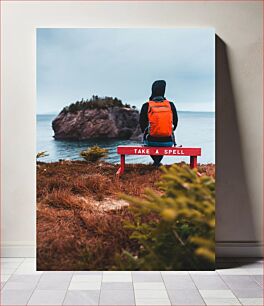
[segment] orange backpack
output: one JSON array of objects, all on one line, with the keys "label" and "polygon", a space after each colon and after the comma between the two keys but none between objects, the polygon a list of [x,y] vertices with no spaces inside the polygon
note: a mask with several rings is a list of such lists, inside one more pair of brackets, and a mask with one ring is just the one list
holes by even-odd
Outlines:
[{"label": "orange backpack", "polygon": [[150,101],[148,103],[148,111],[149,129],[149,133],[151,136],[158,137],[162,137],[171,136],[173,131],[172,129],[173,121],[173,117],[170,102],[167,100],[165,100],[160,102]]}]

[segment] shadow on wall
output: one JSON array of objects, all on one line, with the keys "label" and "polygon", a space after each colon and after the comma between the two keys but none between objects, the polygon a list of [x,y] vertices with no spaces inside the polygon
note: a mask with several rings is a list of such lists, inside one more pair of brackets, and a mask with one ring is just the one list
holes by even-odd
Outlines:
[{"label": "shadow on wall", "polygon": [[249,193],[244,165],[240,130],[239,127],[237,110],[239,101],[236,101],[232,85],[232,77],[230,70],[228,55],[228,47],[216,34],[216,166],[216,178],[217,182],[216,197],[216,240],[218,244],[235,241],[237,242],[256,241],[256,235],[252,210],[253,208]]}]

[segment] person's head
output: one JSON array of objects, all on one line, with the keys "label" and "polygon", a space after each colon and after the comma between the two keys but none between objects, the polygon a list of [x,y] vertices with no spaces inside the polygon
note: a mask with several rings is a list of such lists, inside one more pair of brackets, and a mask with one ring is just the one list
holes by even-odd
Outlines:
[{"label": "person's head", "polygon": [[152,93],[150,97],[150,100],[156,97],[162,96],[160,97],[165,97],[165,92],[166,84],[165,80],[159,80],[155,81],[152,85]]}]

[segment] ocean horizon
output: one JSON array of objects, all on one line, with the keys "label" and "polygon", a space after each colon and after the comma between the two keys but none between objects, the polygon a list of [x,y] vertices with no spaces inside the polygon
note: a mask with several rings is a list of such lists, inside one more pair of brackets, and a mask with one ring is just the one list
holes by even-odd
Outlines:
[{"label": "ocean horizon", "polygon": [[[116,152],[116,147],[119,145],[139,145],[143,143],[139,141],[110,139],[106,140],[91,140],[79,141],[55,140],[53,136],[52,121],[59,113],[48,113],[44,114],[37,114],[37,143],[36,152],[47,151],[49,155],[39,159],[39,161],[48,162],[53,162],[61,160],[59,159],[74,160],[83,160],[79,155],[80,151],[88,148],[94,145],[98,145],[109,150],[108,157],[104,160],[113,163],[119,163],[119,156]],[[200,112],[194,111],[178,111],[178,118],[179,116],[178,126],[175,132],[176,144],[185,147],[202,147],[202,155],[198,159],[198,163],[215,163],[215,112],[209,111],[204,111]],[[151,163],[152,159],[148,156],[140,156],[126,156],[126,163]],[[189,162],[189,157],[175,157],[167,156],[163,158],[162,164],[170,164],[182,161]]]}]

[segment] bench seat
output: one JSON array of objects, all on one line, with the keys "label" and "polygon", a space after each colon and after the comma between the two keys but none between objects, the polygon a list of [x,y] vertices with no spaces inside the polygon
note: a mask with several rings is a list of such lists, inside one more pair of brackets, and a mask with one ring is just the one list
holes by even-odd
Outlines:
[{"label": "bench seat", "polygon": [[197,167],[197,156],[201,156],[201,148],[195,148],[173,147],[158,147],[136,146],[118,146],[117,148],[117,152],[120,156],[120,167],[117,172],[117,175],[121,175],[124,173],[125,167],[125,155],[154,155],[175,156],[190,156],[190,166],[192,169]]}]

